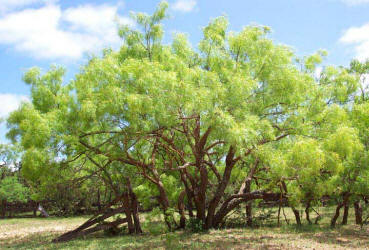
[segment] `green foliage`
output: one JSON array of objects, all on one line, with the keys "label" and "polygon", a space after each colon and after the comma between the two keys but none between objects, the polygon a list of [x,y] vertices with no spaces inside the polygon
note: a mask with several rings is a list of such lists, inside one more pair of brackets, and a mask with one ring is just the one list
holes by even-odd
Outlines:
[{"label": "green foliage", "polygon": [[18,178],[14,176],[15,177],[5,177],[4,179],[0,180],[0,200],[5,200],[8,202],[25,202],[28,200],[29,196],[29,189],[19,182]]},{"label": "green foliage", "polygon": [[195,217],[190,217],[187,223],[186,228],[190,231],[196,233],[203,232],[204,230],[203,223],[205,223],[201,220]]}]

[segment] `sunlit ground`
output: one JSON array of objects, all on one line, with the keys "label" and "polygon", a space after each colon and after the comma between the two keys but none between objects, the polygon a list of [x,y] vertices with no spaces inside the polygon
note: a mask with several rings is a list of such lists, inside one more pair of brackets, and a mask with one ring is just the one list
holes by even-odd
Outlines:
[{"label": "sunlit ground", "polygon": [[333,231],[329,227],[329,221],[332,208],[321,212],[324,217],[318,225],[307,225],[304,219],[304,226],[299,229],[294,226],[294,222],[290,212],[286,210],[290,225],[286,224],[284,218],[281,218],[282,226],[266,225],[256,228],[239,228],[214,230],[204,233],[193,233],[182,231],[168,233],[162,223],[151,223],[147,221],[143,222],[144,234],[139,236],[118,235],[113,237],[99,233],[65,243],[53,244],[51,240],[62,233],[74,228],[82,223],[88,217],[56,218],[46,218],[12,219],[0,220],[0,248],[25,249],[205,249],[304,249],[367,249],[369,245],[369,225],[362,228],[353,224],[353,210],[350,211],[349,225],[345,226],[338,225]]}]

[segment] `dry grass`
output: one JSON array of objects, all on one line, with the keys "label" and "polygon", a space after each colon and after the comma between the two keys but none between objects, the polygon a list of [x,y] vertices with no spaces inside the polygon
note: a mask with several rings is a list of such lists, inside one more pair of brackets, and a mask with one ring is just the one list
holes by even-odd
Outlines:
[{"label": "dry grass", "polygon": [[74,218],[32,218],[12,219],[0,220],[0,247],[8,246],[12,246],[12,244],[16,244],[26,242],[31,239],[38,239],[41,243],[45,241],[43,237],[47,235],[51,236],[53,235],[57,235],[72,229],[81,224],[87,218],[79,217]]},{"label": "dry grass", "polygon": [[86,238],[60,244],[51,244],[51,239],[58,235],[75,227],[85,221],[87,217],[77,217],[73,218],[52,218],[16,219],[0,220],[0,249],[205,249],[327,249],[369,249],[369,230],[367,226],[362,229],[352,223],[352,218],[350,218],[350,225],[340,226],[334,230],[330,230],[328,226],[329,216],[318,225],[308,225],[298,228],[293,225],[271,226],[264,226],[256,228],[241,228],[214,230],[204,233],[191,233],[183,231],[168,233],[161,223],[144,222],[143,226],[146,233],[140,236],[132,236],[124,235],[113,237],[105,237],[102,233],[89,236]]}]

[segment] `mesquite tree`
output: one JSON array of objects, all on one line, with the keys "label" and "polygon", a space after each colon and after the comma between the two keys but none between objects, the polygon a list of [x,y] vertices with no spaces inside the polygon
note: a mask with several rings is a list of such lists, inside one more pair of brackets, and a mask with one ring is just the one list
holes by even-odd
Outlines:
[{"label": "mesquite tree", "polygon": [[[241,187],[249,174],[231,176],[249,164],[253,164],[249,159],[259,146],[278,141],[297,133],[307,122],[312,104],[309,99],[315,95],[316,84],[310,74],[299,71],[294,62],[294,56],[290,48],[275,44],[266,37],[269,31],[268,27],[250,26],[237,33],[228,33],[227,20],[223,17],[215,19],[204,29],[204,37],[199,46],[199,52],[193,50],[183,35],[177,35],[170,46],[161,44],[162,31],[158,21],[165,16],[165,5],[161,5],[152,16],[138,14],[134,16],[142,30],[133,30],[123,26],[120,30],[124,43],[119,52],[107,51],[103,57],[91,60],[74,82],[79,103],[73,113],[81,116],[77,133],[79,142],[85,149],[132,168],[156,188],[158,200],[166,216],[168,226],[174,222],[169,213],[171,207],[176,206],[182,189],[188,202],[196,211],[196,217],[203,222],[205,228],[217,227],[228,213],[241,203],[254,199],[262,199],[276,194],[263,190],[245,192]],[[234,189],[230,189],[231,179]]]},{"label": "mesquite tree", "polygon": [[[357,86],[357,78],[342,68],[327,67],[318,80],[314,74],[317,64],[321,63],[324,51],[300,60],[289,47],[277,44],[268,38],[270,28],[263,26],[247,26],[239,32],[228,32],[228,21],[224,16],[212,20],[203,30],[203,37],[196,50],[191,46],[184,34],[177,34],[170,44],[162,44],[163,30],[160,22],[166,17],[167,4],[162,2],[152,16],[138,12],[131,16],[138,24],[133,28],[124,25],[118,29],[123,42],[119,51],[104,50],[102,56],[91,58],[72,82],[62,84],[63,69],[55,68],[43,75],[35,68],[25,74],[25,81],[32,85],[32,103],[24,105],[10,116],[8,121],[10,128],[9,136],[20,143],[24,150],[24,168],[35,180],[61,173],[67,176],[78,174],[82,178],[88,178],[87,173],[99,173],[103,182],[119,197],[127,180],[131,185],[131,191],[143,205],[159,205],[169,229],[185,226],[187,216],[196,217],[205,229],[220,227],[229,213],[241,204],[246,202],[248,225],[252,223],[252,201],[256,199],[290,204],[298,223],[302,223],[296,207],[302,203],[309,209],[322,195],[342,192],[331,187],[345,180],[360,165],[355,165],[362,157],[363,148],[356,131],[352,128],[346,104],[353,100]],[[351,143],[341,144],[339,138],[344,135]],[[176,221],[175,213],[179,213],[180,221]],[[320,186],[315,190],[313,182]]]}]

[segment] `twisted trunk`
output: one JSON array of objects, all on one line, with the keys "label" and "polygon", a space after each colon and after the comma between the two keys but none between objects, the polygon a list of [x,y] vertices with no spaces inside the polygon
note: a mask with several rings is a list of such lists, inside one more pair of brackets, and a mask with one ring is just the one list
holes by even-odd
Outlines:
[{"label": "twisted trunk", "polygon": [[335,213],[331,220],[331,228],[334,228],[336,224],[336,222],[340,214],[340,209],[344,206],[343,203],[341,203],[337,205]]},{"label": "twisted trunk", "polygon": [[226,159],[226,167],[221,181],[218,186],[213,198],[210,202],[209,205],[208,212],[205,224],[205,228],[208,229],[212,227],[214,227],[214,219],[215,211],[221,199],[224,195],[224,192],[229,182],[230,176],[233,168],[237,161],[237,160],[234,159],[235,151],[232,145],[229,149]]},{"label": "twisted trunk", "polygon": [[336,225],[337,220],[340,214],[340,209],[345,206],[345,204],[349,203],[348,202],[348,199],[350,195],[349,193],[344,193],[343,196],[343,201],[337,205],[335,213],[331,220],[331,228],[334,228]]}]

